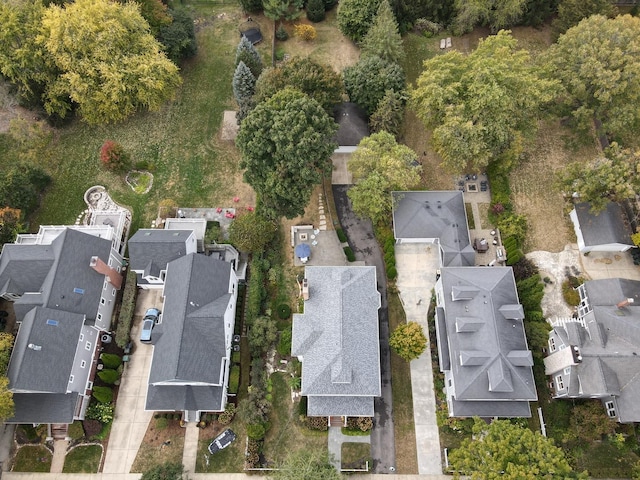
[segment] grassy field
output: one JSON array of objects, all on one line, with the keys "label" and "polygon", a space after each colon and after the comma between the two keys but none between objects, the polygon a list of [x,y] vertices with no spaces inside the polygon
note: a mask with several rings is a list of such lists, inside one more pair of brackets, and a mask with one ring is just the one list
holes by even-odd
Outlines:
[{"label": "grassy field", "polygon": [[49,472],[51,467],[52,453],[47,448],[42,445],[27,445],[20,448],[14,457],[12,471],[19,472]]},{"label": "grassy field", "polygon": [[102,445],[80,445],[67,453],[64,464],[63,473],[98,473],[103,452]]}]

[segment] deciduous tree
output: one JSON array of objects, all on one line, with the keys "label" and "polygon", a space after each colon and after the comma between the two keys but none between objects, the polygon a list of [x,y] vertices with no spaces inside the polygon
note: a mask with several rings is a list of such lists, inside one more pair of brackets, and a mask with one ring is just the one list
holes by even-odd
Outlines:
[{"label": "deciduous tree", "polygon": [[616,7],[608,0],[561,0],[558,6],[558,12],[557,17],[553,20],[552,25],[555,36],[565,33],[570,28],[576,25],[582,20],[596,14],[600,14],[605,16],[611,18],[617,13]]},{"label": "deciduous tree", "polygon": [[0,180],[0,205],[8,206],[20,210],[23,215],[26,216],[33,212],[38,207],[40,195],[49,184],[51,179],[46,173],[38,167],[25,163],[17,163],[4,172]]},{"label": "deciduous tree", "polygon": [[455,28],[459,33],[465,33],[471,31],[476,25],[487,26],[494,32],[510,27],[518,23],[525,10],[527,0],[455,0],[456,17],[454,22]]},{"label": "deciduous tree", "polygon": [[274,320],[267,316],[259,316],[254,321],[249,331],[248,338],[248,342],[253,356],[259,356],[267,352],[267,351],[277,338],[277,326]]},{"label": "deciduous tree", "polygon": [[405,76],[401,67],[396,63],[386,61],[376,56],[369,56],[361,59],[357,64],[344,69],[343,76],[346,91],[351,101],[356,103],[364,109],[370,115],[377,109],[378,105],[388,90],[402,93],[405,89]]},{"label": "deciduous tree", "polygon": [[0,208],[0,248],[4,243],[9,243],[14,241],[18,233],[22,230],[22,226],[20,222],[20,210],[8,207]]},{"label": "deciduous tree", "polygon": [[159,44],[149,32],[148,25],[134,4],[122,5],[105,0],[79,0],[61,7],[51,5],[43,16],[41,34],[38,38],[61,73],[47,88],[45,107],[48,113],[64,117],[72,107],[72,102],[78,106],[78,110],[84,120],[90,123],[107,123],[120,121],[142,108],[156,110],[172,97],[181,81],[176,66],[164,55]]},{"label": "deciduous tree", "polygon": [[5,332],[0,332],[0,375],[6,375],[7,369],[11,355],[15,338],[12,334]]},{"label": "deciduous tree", "polygon": [[14,414],[14,408],[13,393],[9,389],[9,379],[5,376],[0,376],[0,420],[3,421],[13,416]]},{"label": "deciduous tree", "polygon": [[253,253],[259,253],[264,251],[266,246],[271,242],[278,228],[275,223],[262,217],[254,212],[246,212],[238,216],[231,224],[229,228],[229,239],[232,244],[242,251]]},{"label": "deciduous tree", "polygon": [[561,173],[559,177],[559,183],[564,192],[569,195],[577,194],[581,201],[590,202],[592,211],[596,213],[604,209],[609,201],[619,201],[631,198],[640,190],[640,150],[623,149],[617,143],[613,143],[604,153],[604,157],[588,162],[578,162],[568,165]]},{"label": "deciduous tree", "polygon": [[370,218],[375,224],[389,216],[392,207],[391,192],[395,190],[407,190],[417,185],[420,180],[421,167],[417,163],[417,156],[409,147],[397,143],[393,135],[387,132],[381,131],[363,139],[351,156],[348,163],[348,169],[352,173],[355,184],[348,192],[354,211],[360,216]]},{"label": "deciduous tree", "polygon": [[557,82],[543,79],[537,68],[531,64],[527,51],[516,49],[517,42],[508,31],[502,31],[481,41],[477,49],[467,56],[455,51],[424,61],[424,69],[412,94],[412,101],[417,114],[428,127],[433,129],[433,143],[437,152],[443,159],[443,165],[454,172],[469,170],[481,171],[492,161],[511,162],[521,153],[523,137],[530,136],[536,131],[538,114],[541,106],[553,99]]},{"label": "deciduous tree", "polygon": [[277,67],[267,69],[260,77],[256,85],[256,95],[258,103],[272,96],[288,86],[292,87],[306,94],[319,103],[328,113],[332,112],[336,104],[341,101],[344,88],[341,77],[330,66],[318,63],[308,58],[295,57]]},{"label": "deciduous tree", "polygon": [[528,429],[514,424],[507,420],[495,420],[489,425],[476,417],[473,429],[473,439],[465,439],[460,447],[449,454],[450,463],[453,469],[464,475],[470,475],[472,479],[493,480],[523,480],[576,478],[561,449],[555,446],[552,440]]},{"label": "deciduous tree", "polygon": [[308,202],[313,188],[321,181],[323,173],[329,171],[331,166],[330,158],[337,145],[332,139],[338,127],[317,102],[297,90],[288,87],[260,104],[242,121],[236,142],[243,156],[240,166],[245,169],[244,178],[258,194],[258,210],[267,218],[275,219],[284,216],[292,218],[303,213]]},{"label": "deciduous tree", "polygon": [[393,351],[405,360],[410,361],[419,357],[426,350],[427,340],[422,327],[419,323],[412,321],[400,325],[394,330],[389,339],[389,345]]},{"label": "deciduous tree", "polygon": [[398,63],[404,59],[405,54],[402,39],[400,35],[397,22],[393,12],[387,0],[382,0],[373,21],[373,23],[362,41],[361,50],[363,56],[377,56],[387,61]]},{"label": "deciduous tree", "polygon": [[640,128],[640,64],[640,18],[624,14],[611,20],[601,15],[595,15],[581,21],[578,25],[569,29],[547,52],[550,70],[563,86],[562,100],[582,130],[590,131],[596,119],[602,122],[601,133],[633,143],[637,142],[637,133]]},{"label": "deciduous tree", "polygon": [[[169,13],[168,8],[161,0],[134,0],[134,3],[138,5],[142,16],[146,20],[150,27],[151,33],[156,36],[162,27],[169,26],[172,22],[172,17]],[[119,3],[126,4],[128,0],[118,0]]]},{"label": "deciduous tree", "polygon": [[375,16],[381,0],[341,0],[338,6],[337,15],[338,26],[343,34],[355,42],[359,42],[363,39],[370,27]]}]

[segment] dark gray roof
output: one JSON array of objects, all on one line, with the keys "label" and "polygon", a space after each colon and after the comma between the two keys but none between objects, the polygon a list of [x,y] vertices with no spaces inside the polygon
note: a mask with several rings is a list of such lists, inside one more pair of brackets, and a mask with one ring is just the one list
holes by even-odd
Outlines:
[{"label": "dark gray roof", "polygon": [[475,252],[470,242],[467,220],[462,191],[408,191],[406,192],[393,192],[393,212],[394,234],[396,239],[439,239],[440,247],[443,255],[442,266],[473,266],[475,262]]},{"label": "dark gray roof", "polygon": [[[523,322],[524,314],[518,300],[513,273],[511,267],[446,267],[441,269],[440,283],[443,293],[438,311],[437,334],[440,355],[449,355],[440,359],[441,371],[449,371],[453,378],[455,403],[459,408],[449,413],[455,416],[475,415],[509,417],[522,415],[522,406],[537,399],[532,367],[533,360],[526,341]],[[452,300],[452,292],[456,289],[467,293],[456,300]],[[439,344],[446,343],[446,347]]]},{"label": "dark gray roof", "polygon": [[366,112],[356,104],[351,102],[345,102],[336,106],[334,113],[334,118],[339,127],[335,139],[339,146],[357,146],[363,138],[369,136],[368,118]]},{"label": "dark gray roof", "polygon": [[[582,361],[571,366],[569,396],[574,397],[590,398],[597,396],[601,398],[612,396],[616,397],[617,413],[621,422],[640,422],[640,404],[637,400],[640,396],[640,309],[640,281],[624,279],[602,279],[585,282],[586,300],[591,310],[583,317],[584,325],[575,322],[554,328],[550,335],[557,335],[569,345],[578,345]],[[627,298],[635,299],[633,303],[620,309],[615,305]]]},{"label": "dark gray roof", "polygon": [[185,411],[190,410],[197,411],[216,412],[224,410],[223,400],[224,396],[224,388],[220,386],[168,386],[164,385],[158,386],[149,385],[147,393],[147,398],[146,409],[156,411]]},{"label": "dark gray roof", "polygon": [[27,394],[15,393],[13,396],[15,407],[14,412],[14,416],[6,421],[6,423],[27,424],[31,423],[38,424],[69,424],[73,422],[75,408],[79,397],[79,393],[61,394]]},{"label": "dark gray roof", "polygon": [[591,205],[588,203],[580,203],[575,205],[575,209],[584,241],[585,246],[592,246],[612,244],[634,245],[630,237],[632,232],[625,214],[622,208],[618,203],[611,202],[607,204],[606,209],[596,214],[590,213]]},{"label": "dark gray roof", "polygon": [[[223,359],[226,355],[224,317],[232,295],[229,291],[231,268],[229,263],[198,254],[190,254],[169,263],[165,283],[165,298],[162,322],[154,333],[156,339],[149,381],[151,394],[147,399],[147,409],[152,410],[167,409],[158,407],[175,399],[186,398],[187,391],[185,386],[174,386],[151,391],[152,385],[162,382],[198,383],[219,384]],[[208,410],[205,408],[189,408],[189,410]],[[173,410],[179,410],[181,406],[177,405]],[[167,398],[161,398],[163,393],[167,394]]]},{"label": "dark gray roof", "polygon": [[24,318],[17,335],[10,362],[7,375],[10,381],[9,388],[13,390],[47,393],[66,393],[75,355],[79,337],[85,320],[83,315],[46,308],[39,307],[31,310]]},{"label": "dark gray roof", "polygon": [[35,292],[39,291],[54,262],[56,245],[37,245],[5,244],[0,255],[0,295],[7,292],[21,295],[26,292]]},{"label": "dark gray roof", "polygon": [[131,268],[136,271],[144,271],[144,275],[159,277],[161,271],[166,269],[168,263],[185,255],[187,250],[186,243],[187,239],[193,234],[193,230],[173,230],[151,229],[139,229],[128,241],[130,264]]},{"label": "dark gray roof", "polygon": [[[310,298],[305,302],[304,314],[295,314],[293,319],[292,342],[292,355],[303,356],[301,393],[309,397],[309,415],[370,415],[373,407],[373,398],[381,395],[378,325],[378,310],[380,306],[380,296],[376,288],[376,267],[308,267],[304,271],[308,281]],[[349,397],[355,400],[346,400],[341,397]],[[340,412],[341,407],[349,411]]]}]

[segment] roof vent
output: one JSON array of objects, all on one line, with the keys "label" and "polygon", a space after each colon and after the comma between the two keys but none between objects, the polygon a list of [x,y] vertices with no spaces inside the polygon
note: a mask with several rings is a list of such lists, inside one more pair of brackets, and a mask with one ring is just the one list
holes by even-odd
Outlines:
[{"label": "roof vent", "polygon": [[42,348],[42,346],[31,343],[29,345],[28,343],[28,348],[29,348],[35,351],[40,351]]}]

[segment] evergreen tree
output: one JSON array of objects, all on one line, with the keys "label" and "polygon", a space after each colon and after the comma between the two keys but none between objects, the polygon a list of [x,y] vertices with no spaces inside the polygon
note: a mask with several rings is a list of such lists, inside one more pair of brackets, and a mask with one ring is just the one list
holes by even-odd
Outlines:
[{"label": "evergreen tree", "polygon": [[240,0],[239,2],[241,7],[244,12],[251,13],[260,12],[262,9],[262,0]]},{"label": "evergreen tree", "polygon": [[325,5],[324,0],[309,0],[307,6],[307,18],[312,22],[322,22],[325,18]]},{"label": "evergreen tree", "polygon": [[232,84],[234,96],[239,105],[240,104],[253,96],[255,91],[256,80],[250,69],[246,65],[243,61],[240,61],[237,66],[234,74]]},{"label": "evergreen tree", "polygon": [[386,131],[397,137],[404,117],[404,111],[405,97],[402,93],[391,90],[387,90],[384,96],[380,101],[374,113],[372,114],[369,122],[372,133]]},{"label": "evergreen tree", "polygon": [[237,47],[235,63],[236,68],[240,62],[244,62],[256,80],[260,75],[263,68],[263,64],[260,55],[254,46],[245,36],[241,36],[241,39]]},{"label": "evergreen tree", "polygon": [[405,91],[405,76],[403,70],[397,63],[386,61],[376,56],[367,56],[354,65],[344,69],[343,74],[345,88],[350,100],[366,110],[368,115],[373,114],[387,91],[392,90],[399,92]]},{"label": "evergreen tree", "polygon": [[398,63],[404,58],[404,50],[396,19],[387,0],[383,0],[379,6],[373,24],[363,39],[361,47],[363,56],[377,56],[387,61]]}]

